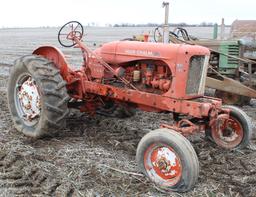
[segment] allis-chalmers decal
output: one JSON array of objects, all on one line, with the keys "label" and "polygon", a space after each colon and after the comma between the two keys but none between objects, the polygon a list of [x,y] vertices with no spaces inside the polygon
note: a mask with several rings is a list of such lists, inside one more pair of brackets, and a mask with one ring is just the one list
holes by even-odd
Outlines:
[{"label": "allis-chalmers decal", "polygon": [[160,53],[159,52],[144,50],[139,50],[127,49],[126,51],[125,49],[125,53],[131,54],[134,55],[148,56],[152,56],[159,57],[160,55]]}]

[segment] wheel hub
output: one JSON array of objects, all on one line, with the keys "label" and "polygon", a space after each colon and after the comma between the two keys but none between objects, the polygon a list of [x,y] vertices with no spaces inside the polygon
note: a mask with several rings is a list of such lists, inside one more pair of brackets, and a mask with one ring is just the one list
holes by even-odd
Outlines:
[{"label": "wheel hub", "polygon": [[151,158],[152,163],[155,170],[159,176],[166,179],[170,179],[176,177],[180,172],[180,164],[177,157],[173,151],[166,147],[160,147],[162,148],[158,148],[153,151]]},{"label": "wheel hub", "polygon": [[227,149],[233,148],[239,145],[241,142],[243,138],[243,131],[244,133],[242,126],[239,122],[238,120],[233,117],[230,117],[230,118],[223,121],[223,123],[221,123],[217,131],[213,133],[213,138],[215,142],[225,148],[229,148]]},{"label": "wheel hub", "polygon": [[168,162],[167,164],[166,158],[162,158],[164,159],[160,159],[156,164],[155,162],[155,166],[153,163],[153,166],[158,167],[161,171],[165,171],[169,169],[167,169],[168,166]]},{"label": "wheel hub", "polygon": [[17,93],[18,101],[20,105],[21,110],[23,113],[23,118],[26,120],[31,122],[33,119],[37,118],[40,114],[41,108],[41,104],[40,97],[36,83],[32,78],[33,77],[29,77],[20,85],[19,85]]},{"label": "wheel hub", "polygon": [[150,178],[156,182],[160,183],[162,185],[168,186],[172,186],[176,184],[180,179],[182,174],[182,168],[180,159],[172,148],[166,145],[167,146],[161,146],[154,144],[153,145],[149,147],[144,156],[144,162],[146,170]]},{"label": "wheel hub", "polygon": [[224,125],[224,127],[219,130],[219,135],[221,139],[222,140],[226,142],[232,142],[236,140],[238,138],[241,131],[241,127],[240,126],[235,120],[229,119],[228,119]]}]

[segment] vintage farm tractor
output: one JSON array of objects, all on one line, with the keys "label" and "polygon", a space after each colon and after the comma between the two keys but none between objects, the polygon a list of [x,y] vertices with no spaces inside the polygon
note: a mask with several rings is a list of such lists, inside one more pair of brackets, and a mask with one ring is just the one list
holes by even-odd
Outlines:
[{"label": "vintage farm tractor", "polygon": [[11,72],[8,87],[8,100],[10,110],[16,129],[26,135],[35,138],[60,132],[65,124],[65,118],[68,114],[68,108],[77,108],[92,115],[100,107],[119,105],[126,109],[137,108],[150,112],[165,112],[173,113],[174,124],[170,119],[170,124],[162,124],[161,128],[150,132],[144,136],[138,145],[136,157],[140,170],[152,181],[162,189],[181,192],[189,191],[197,182],[199,170],[198,158],[191,144],[184,136],[198,132],[203,132],[217,144],[222,147],[228,149],[240,148],[248,145],[252,131],[251,124],[248,117],[242,110],[232,106],[222,106],[222,100],[204,96],[205,83],[210,52],[207,48],[195,45],[152,43],[147,43],[131,41],[118,41],[105,44],[93,52],[81,41],[83,34],[83,27],[80,23],[73,21],[63,26],[58,35],[60,44],[64,46],[80,48],[84,59],[83,64],[79,70],[74,70],[70,67],[61,51],[52,46],[42,46],[35,50],[32,55],[24,56],[16,61]]}]

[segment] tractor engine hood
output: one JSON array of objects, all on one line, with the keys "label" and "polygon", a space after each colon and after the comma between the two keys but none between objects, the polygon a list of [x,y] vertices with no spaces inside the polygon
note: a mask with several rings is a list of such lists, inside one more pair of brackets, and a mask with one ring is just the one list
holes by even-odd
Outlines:
[{"label": "tractor engine hood", "polygon": [[194,45],[194,46],[183,44],[175,44],[153,43],[148,42],[126,41],[117,41],[113,42],[107,43],[101,47],[95,50],[98,55],[103,58],[104,61],[110,64],[120,64],[133,61],[140,60],[155,60],[172,61],[176,62],[177,56],[182,55],[178,53],[184,53],[184,55],[191,55],[189,56],[198,55],[209,55],[209,50],[204,47]]}]

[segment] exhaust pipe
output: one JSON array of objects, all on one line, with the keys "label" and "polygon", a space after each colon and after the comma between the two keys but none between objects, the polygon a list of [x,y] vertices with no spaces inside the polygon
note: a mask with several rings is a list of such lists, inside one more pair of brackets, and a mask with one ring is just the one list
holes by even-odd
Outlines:
[{"label": "exhaust pipe", "polygon": [[165,19],[163,27],[163,42],[165,43],[169,43],[169,26],[168,22],[169,18],[168,20],[169,16],[169,2],[163,2],[162,6],[163,6],[164,9],[165,7]]}]

